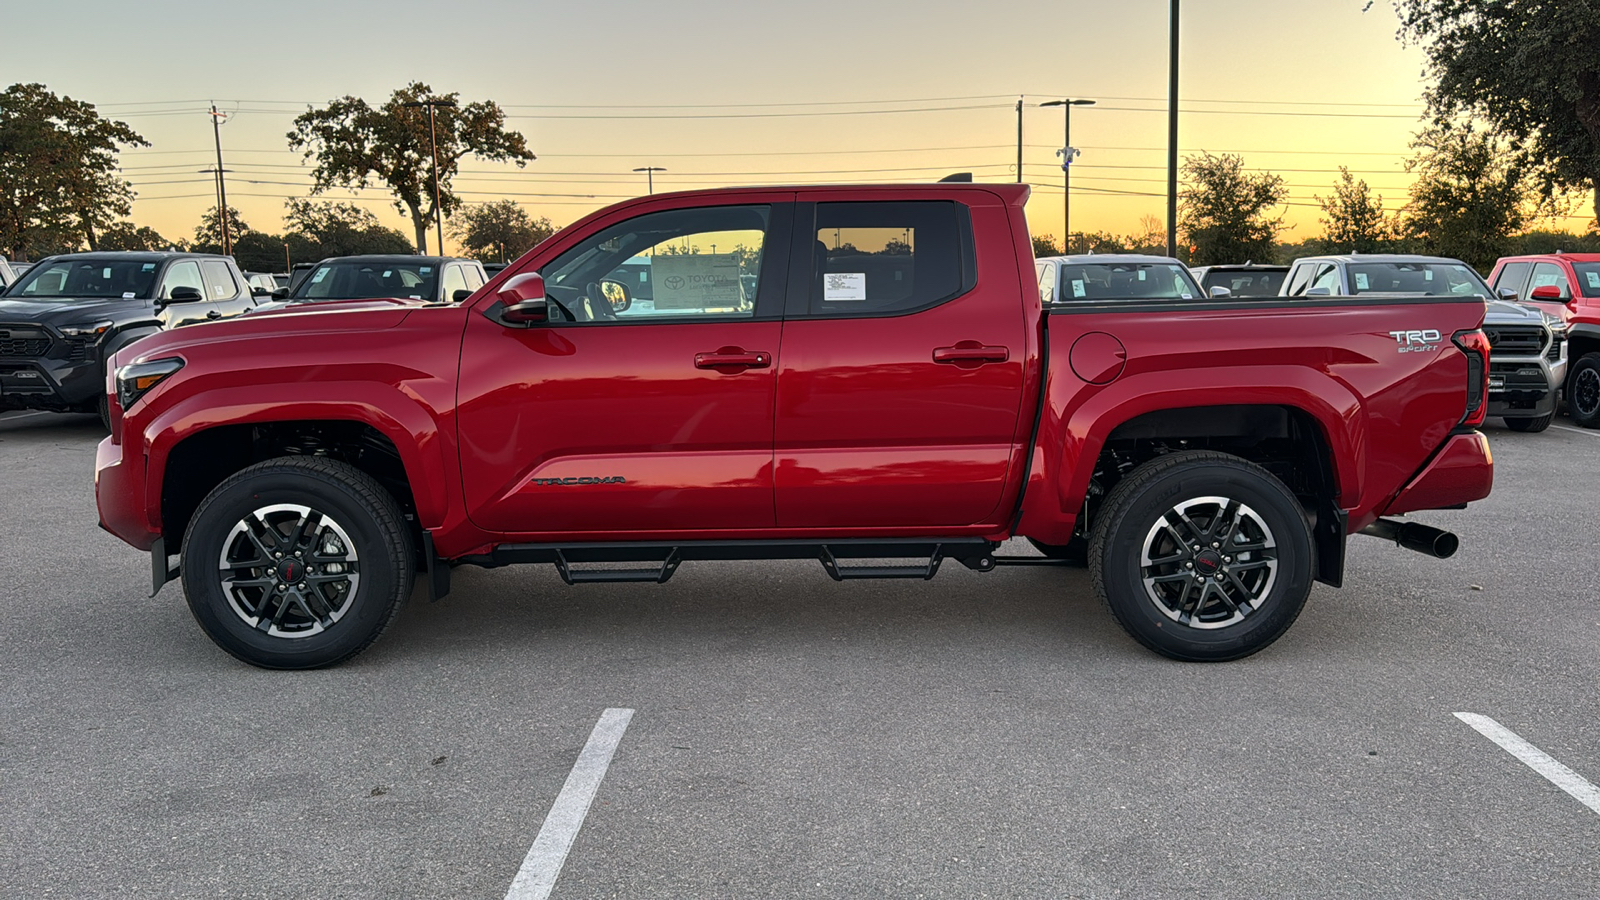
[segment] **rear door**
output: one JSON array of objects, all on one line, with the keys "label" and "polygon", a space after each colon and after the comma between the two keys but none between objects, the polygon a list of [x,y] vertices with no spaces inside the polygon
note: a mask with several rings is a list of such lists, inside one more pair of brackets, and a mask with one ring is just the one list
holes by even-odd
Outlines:
[{"label": "rear door", "polygon": [[[774,522],[772,460],[773,414],[793,194],[739,194],[737,202],[617,213],[546,257],[531,261],[545,280],[552,321],[523,329],[500,323],[487,299],[467,317],[458,390],[462,472],[469,517],[488,531],[569,538],[658,535],[771,528]],[[648,302],[632,293],[641,258],[657,287]]]},{"label": "rear door", "polygon": [[1029,296],[1039,287],[1020,278],[1015,251],[1008,240],[974,244],[975,223],[989,236],[1011,234],[1000,199],[982,192],[962,192],[974,203],[956,203],[932,191],[924,201],[899,190],[881,202],[862,202],[858,192],[807,195],[818,202],[797,205],[795,257],[779,364],[775,443],[777,524],[781,528],[902,528],[976,525],[995,517],[1006,481],[1018,430],[1027,342],[1024,309],[1038,309]]},{"label": "rear door", "polygon": [[200,260],[200,267],[206,287],[206,296],[211,307],[207,315],[215,311],[217,318],[236,316],[254,308],[255,302],[247,283],[242,283],[226,261],[219,259]]}]

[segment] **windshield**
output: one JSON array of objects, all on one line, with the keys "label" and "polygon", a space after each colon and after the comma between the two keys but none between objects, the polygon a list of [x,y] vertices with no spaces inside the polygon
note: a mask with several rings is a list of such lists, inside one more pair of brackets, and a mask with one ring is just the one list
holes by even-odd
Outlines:
[{"label": "windshield", "polygon": [[1600,263],[1574,263],[1573,267],[1578,283],[1578,289],[1584,297],[1595,298],[1600,296]]},{"label": "windshield", "polygon": [[1463,263],[1391,262],[1350,264],[1348,268],[1351,295],[1371,292],[1434,295],[1478,295],[1489,297],[1495,296],[1476,272]]},{"label": "windshield", "polygon": [[75,258],[55,260],[35,265],[6,291],[8,296],[30,298],[75,299],[149,299],[158,274],[159,264],[155,262]]},{"label": "windshield", "polygon": [[345,261],[318,265],[294,290],[291,299],[326,300],[383,298],[406,298],[432,300],[436,297],[438,267],[430,263],[379,261]]},{"label": "windshield", "polygon": [[1233,296],[1247,298],[1276,297],[1287,275],[1287,270],[1224,270],[1212,269],[1206,273],[1202,284],[1208,295],[1211,288],[1220,286],[1230,289]]},{"label": "windshield", "polygon": [[1196,299],[1204,296],[1182,265],[1162,263],[1101,263],[1097,264],[1066,264],[1062,266],[1057,299],[1061,302],[1132,299]]}]

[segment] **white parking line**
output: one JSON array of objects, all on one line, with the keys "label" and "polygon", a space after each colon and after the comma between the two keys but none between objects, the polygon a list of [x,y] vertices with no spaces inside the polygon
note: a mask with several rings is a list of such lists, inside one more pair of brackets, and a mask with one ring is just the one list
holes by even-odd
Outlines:
[{"label": "white parking line", "polygon": [[18,414],[14,415],[0,416],[0,423],[7,422],[11,422],[39,416],[56,415],[54,413],[43,411]]},{"label": "white parking line", "polygon": [[1541,750],[1489,717],[1467,712],[1455,712],[1455,716],[1494,742],[1545,778],[1595,812],[1600,815],[1600,789]]},{"label": "white parking line", "polygon": [[1600,431],[1572,427],[1559,425],[1554,425],[1552,427],[1561,430],[1593,437],[1600,437]]},{"label": "white parking line", "polygon": [[609,708],[605,710],[594,728],[507,893],[506,900],[545,900],[551,892],[569,851],[585,819],[587,812],[634,711],[630,709]]}]

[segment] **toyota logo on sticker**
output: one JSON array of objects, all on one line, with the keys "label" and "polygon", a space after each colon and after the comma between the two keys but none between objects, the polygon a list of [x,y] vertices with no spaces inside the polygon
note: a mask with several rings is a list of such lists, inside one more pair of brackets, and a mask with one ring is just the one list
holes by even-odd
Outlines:
[{"label": "toyota logo on sticker", "polygon": [[665,285],[672,290],[679,290],[683,288],[685,284],[685,280],[683,276],[677,275],[670,275],[665,280]]}]

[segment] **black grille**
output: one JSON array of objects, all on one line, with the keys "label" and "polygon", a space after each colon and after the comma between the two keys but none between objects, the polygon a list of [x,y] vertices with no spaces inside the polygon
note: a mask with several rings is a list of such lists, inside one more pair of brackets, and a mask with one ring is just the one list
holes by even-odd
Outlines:
[{"label": "black grille", "polygon": [[1508,355],[1539,356],[1544,352],[1545,329],[1538,326],[1504,326],[1483,328],[1490,341],[1492,352]]},{"label": "black grille", "polygon": [[51,342],[48,338],[0,338],[0,357],[39,357],[44,355],[48,352]]}]

